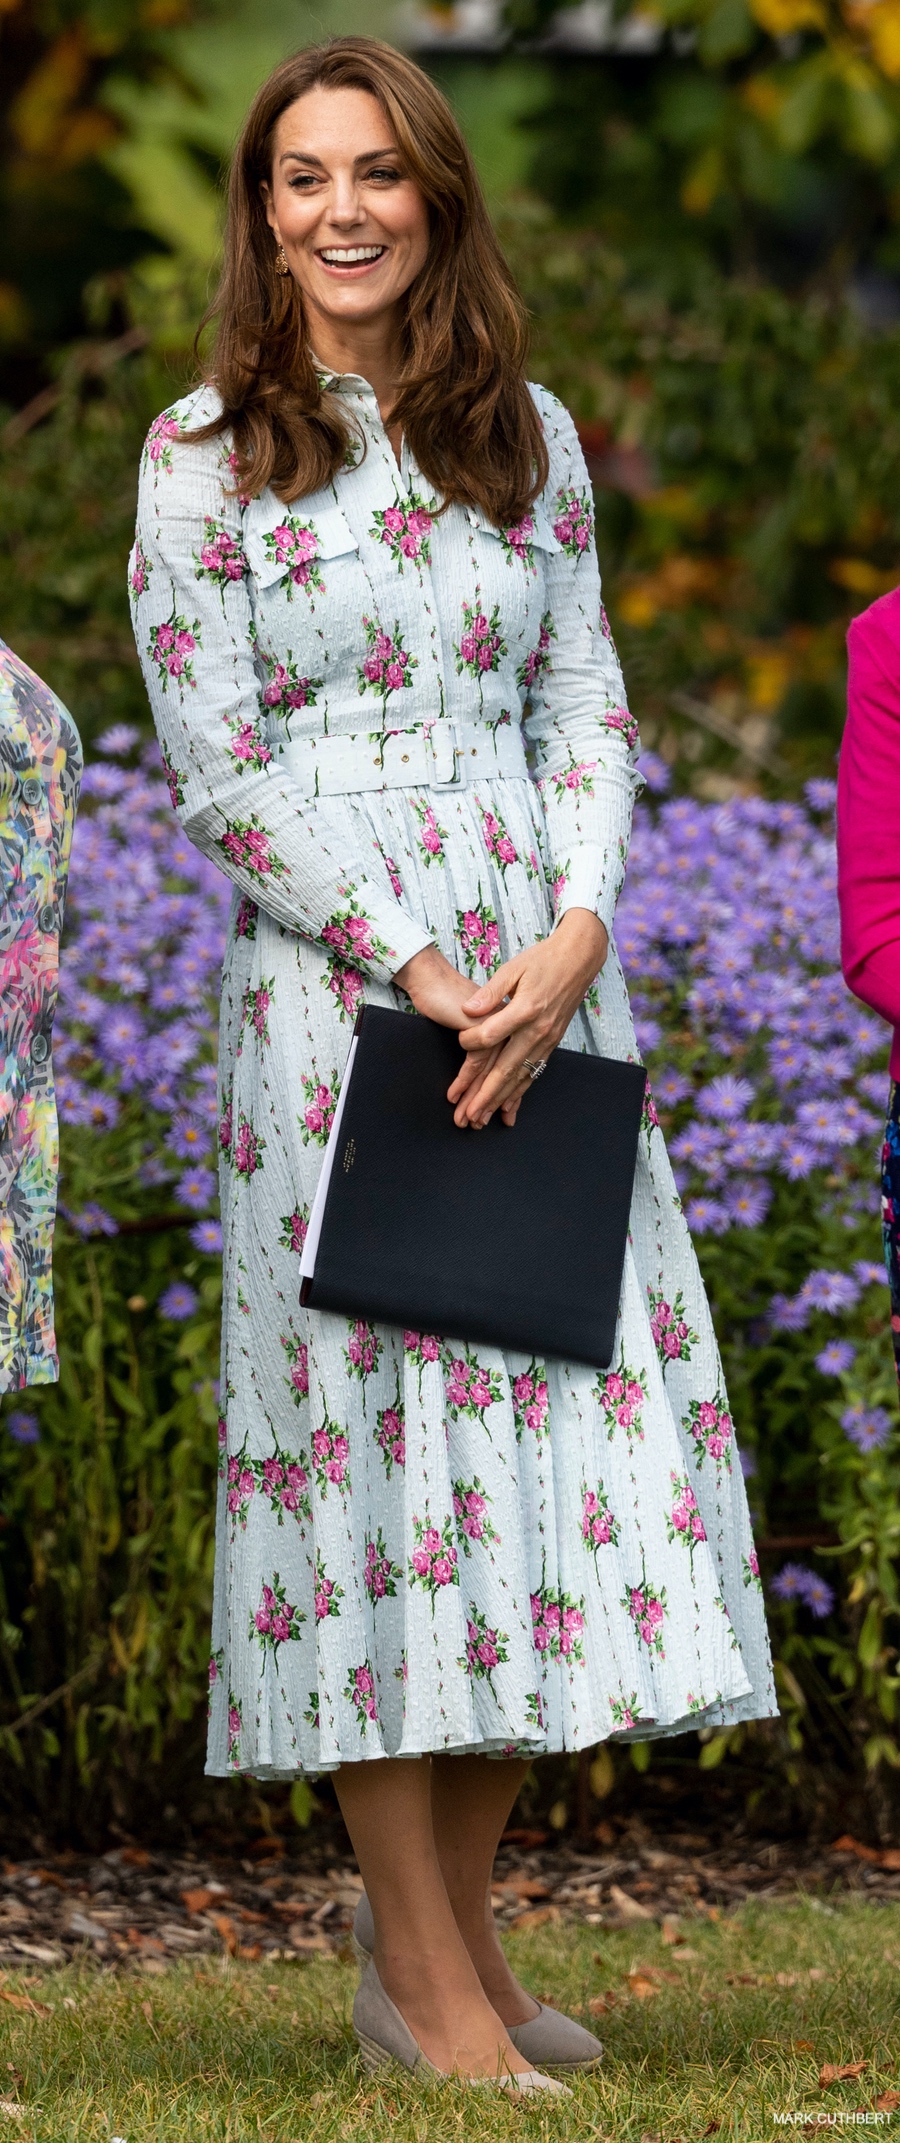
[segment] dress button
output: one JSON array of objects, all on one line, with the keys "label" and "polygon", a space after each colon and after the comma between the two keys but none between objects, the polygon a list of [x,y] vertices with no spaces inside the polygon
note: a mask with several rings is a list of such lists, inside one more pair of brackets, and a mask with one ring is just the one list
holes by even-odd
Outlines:
[{"label": "dress button", "polygon": [[39,1031],[33,1038],[31,1046],[31,1057],[33,1062],[41,1064],[48,1058],[50,1051],[50,1044],[46,1035]]},{"label": "dress button", "polygon": [[405,753],[401,755],[403,764],[407,764],[409,760],[409,755]]},{"label": "dress button", "polygon": [[43,932],[50,932],[56,927],[56,912],[52,903],[47,903],[40,908],[38,916],[39,929]]},{"label": "dress button", "polygon": [[43,789],[40,780],[34,776],[29,776],[23,781],[22,792],[24,800],[29,806],[36,807],[43,801]]},{"label": "dress button", "polygon": [[477,748],[473,747],[471,750],[471,756],[477,756]]}]

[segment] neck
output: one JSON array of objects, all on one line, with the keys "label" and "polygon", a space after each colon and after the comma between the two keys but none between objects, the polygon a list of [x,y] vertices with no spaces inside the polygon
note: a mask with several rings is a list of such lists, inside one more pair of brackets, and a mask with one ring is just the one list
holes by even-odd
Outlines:
[{"label": "neck", "polygon": [[355,373],[367,380],[374,390],[383,419],[387,418],[395,400],[402,359],[402,323],[395,313],[366,322],[346,322],[315,309],[309,320],[311,343],[317,359],[335,373]]}]

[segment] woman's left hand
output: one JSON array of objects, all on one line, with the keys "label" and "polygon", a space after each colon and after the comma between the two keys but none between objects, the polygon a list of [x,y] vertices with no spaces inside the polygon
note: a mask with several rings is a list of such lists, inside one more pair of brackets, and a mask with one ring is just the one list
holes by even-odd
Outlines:
[{"label": "woman's left hand", "polygon": [[[567,911],[550,936],[521,952],[498,969],[489,982],[477,989],[461,1007],[472,1022],[460,1030],[460,1045],[470,1052],[448,1092],[457,1126],[483,1127],[499,1108],[507,1125],[511,1127],[532,1079],[523,1064],[548,1058],[561,1039],[592,981],[604,965],[610,946],[605,926],[590,910],[575,907]],[[499,1047],[499,1055],[485,1072],[484,1050]]]}]

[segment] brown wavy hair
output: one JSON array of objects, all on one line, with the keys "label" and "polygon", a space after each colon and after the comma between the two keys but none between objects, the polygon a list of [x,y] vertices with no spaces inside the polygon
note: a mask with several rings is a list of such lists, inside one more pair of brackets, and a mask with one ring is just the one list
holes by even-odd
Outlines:
[{"label": "brown wavy hair", "polygon": [[403,363],[392,420],[402,426],[418,466],[446,503],[473,503],[498,527],[518,521],[547,481],[548,461],[542,426],[524,376],[527,341],[525,310],[491,224],[470,153],[448,104],[423,70],[380,39],[344,37],[305,49],[278,66],[255,97],[236,148],[230,177],[224,261],[220,286],[204,322],[218,321],[209,377],[222,401],[221,415],[192,434],[194,438],[233,433],[235,488],[255,496],[269,484],[287,502],[327,484],[364,447],[340,398],[321,389],[310,355],[301,293],[294,279],[276,273],[274,237],[266,219],[263,183],[271,183],[274,130],[285,109],[315,86],[360,88],[378,98],[408,170],[430,208],[431,243],[426,263],[406,294]]}]

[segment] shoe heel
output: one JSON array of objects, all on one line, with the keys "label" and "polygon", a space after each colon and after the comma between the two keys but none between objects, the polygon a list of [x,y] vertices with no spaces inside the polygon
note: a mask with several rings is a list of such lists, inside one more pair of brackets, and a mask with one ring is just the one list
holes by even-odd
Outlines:
[{"label": "shoe heel", "polygon": [[392,2065],[392,2057],[387,2050],[365,2034],[357,2030],[356,2035],[361,2063],[368,2073],[374,2073]]}]

